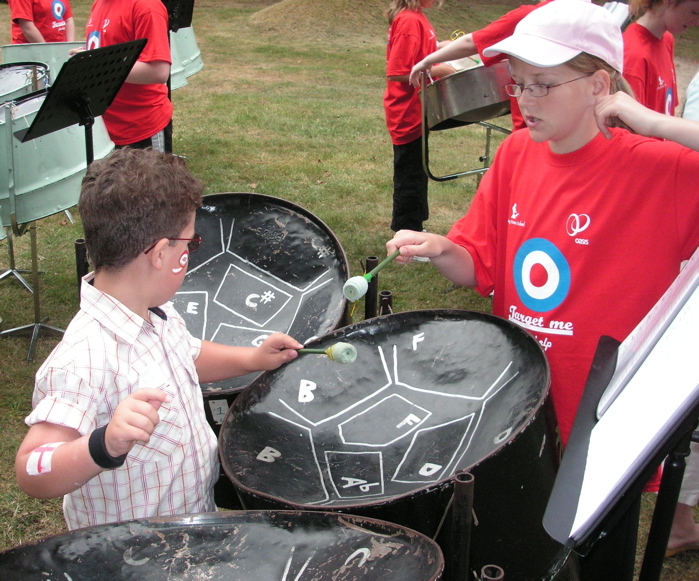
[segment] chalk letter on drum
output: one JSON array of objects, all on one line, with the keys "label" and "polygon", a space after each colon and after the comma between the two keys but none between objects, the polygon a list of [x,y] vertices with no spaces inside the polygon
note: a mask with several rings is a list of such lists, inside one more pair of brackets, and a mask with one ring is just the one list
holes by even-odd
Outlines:
[{"label": "chalk letter on drum", "polygon": [[305,379],[301,381],[299,389],[298,401],[304,403],[312,401],[314,399],[313,390],[317,389],[317,384],[311,381]]},{"label": "chalk letter on drum", "polygon": [[257,455],[257,459],[267,463],[271,463],[275,461],[275,459],[281,457],[281,453],[277,450],[271,447],[267,446]]},{"label": "chalk letter on drum", "polygon": [[430,463],[426,463],[420,468],[419,473],[422,476],[430,476],[434,474],[442,468],[442,466]]}]

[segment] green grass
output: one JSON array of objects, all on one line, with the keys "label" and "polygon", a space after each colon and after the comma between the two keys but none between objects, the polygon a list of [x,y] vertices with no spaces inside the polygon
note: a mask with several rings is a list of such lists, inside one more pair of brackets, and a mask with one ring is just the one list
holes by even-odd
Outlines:
[{"label": "green grass", "polygon": [[[385,256],[385,243],[390,237],[392,154],[383,114],[386,23],[383,14],[386,3],[372,0],[283,0],[196,0],[193,24],[205,67],[185,87],[174,91],[174,152],[187,158],[190,169],[206,183],[206,194],[231,191],[256,192],[284,198],[309,210],[332,228],[346,252],[352,274],[358,274],[367,255]],[[58,500],[38,501],[27,498],[14,483],[14,454],[26,431],[23,420],[30,410],[34,373],[58,339],[42,333],[34,362],[26,362],[27,336],[0,339],[0,428],[6,435],[0,443],[0,550],[65,529]],[[38,222],[42,310],[53,325],[65,328],[78,307],[73,241],[81,235],[80,223],[71,224],[60,214]],[[490,309],[490,301],[469,290],[454,288],[428,264],[386,267],[379,277],[380,288],[392,291],[394,311],[434,308]],[[430,134],[431,169],[437,176],[480,166],[485,144],[482,128],[463,128]],[[518,4],[512,1],[492,0],[476,4],[458,0],[447,0],[442,8],[427,12],[441,39],[456,29],[475,30]],[[427,228],[443,234],[467,209],[477,184],[473,176],[442,183],[430,182],[431,215]],[[32,299],[14,280],[0,281],[0,315],[5,329],[32,321]],[[684,555],[665,563],[664,581],[686,581],[699,578],[699,555]],[[697,36],[693,31],[678,43],[678,55],[699,60]],[[84,30],[91,0],[72,0],[78,31]],[[15,240],[18,264],[28,267],[28,235]],[[641,533],[647,528],[654,497],[645,495]],[[0,273],[7,267],[6,242],[0,242]],[[9,26],[0,27],[0,43],[9,42]],[[8,6],[0,3],[2,22],[9,22]],[[508,128],[510,121],[504,117],[495,122]],[[361,303],[353,320],[364,317]],[[493,150],[503,137],[495,134]]]}]

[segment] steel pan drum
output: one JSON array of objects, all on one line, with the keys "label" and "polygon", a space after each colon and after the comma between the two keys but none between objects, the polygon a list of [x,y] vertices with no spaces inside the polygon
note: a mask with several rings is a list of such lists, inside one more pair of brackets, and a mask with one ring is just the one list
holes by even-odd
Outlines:
[{"label": "steel pan drum", "polygon": [[40,62],[23,62],[10,64],[0,65],[0,104],[16,99],[31,93],[46,88],[48,83],[48,67]]},{"label": "steel pan drum", "polygon": [[[197,211],[196,228],[205,241],[196,253],[191,254],[187,276],[173,300],[193,336],[229,345],[257,346],[272,332],[284,332],[303,342],[334,330],[343,319],[346,303],[341,291],[349,271],[344,250],[331,230],[313,214],[296,205],[281,199],[252,193],[225,193],[204,197],[204,206]],[[209,420],[216,433],[233,399],[259,374],[249,375],[202,386]]]},{"label": "steel pan drum", "polygon": [[429,129],[433,131],[452,128],[479,122],[508,114],[510,110],[510,98],[503,87],[512,81],[507,61],[488,67],[482,65],[456,72],[436,80],[435,82],[427,85],[423,99],[425,106],[426,123]]},{"label": "steel pan drum", "polygon": [[178,45],[175,41],[175,33],[170,30],[171,71],[170,72],[170,89],[175,90],[185,86],[189,83],[186,78],[185,71]]},{"label": "steel pan drum", "polygon": [[182,68],[183,68],[185,77],[189,77],[202,70],[204,64],[201,58],[201,52],[197,44],[193,28],[191,27],[180,28],[177,32],[171,32],[171,44],[176,46]]},{"label": "steel pan drum", "polygon": [[377,520],[315,512],[251,511],[216,513],[133,521],[87,528],[49,538],[0,553],[0,571],[11,572],[14,581],[92,581],[103,579],[114,581],[168,581],[172,580],[209,581],[249,581],[253,579],[287,581],[389,581],[424,581],[440,579],[444,560],[436,543],[413,531]]},{"label": "steel pan drum", "polygon": [[[31,222],[64,210],[76,204],[79,196],[81,181],[87,167],[84,128],[75,125],[23,143],[14,137],[14,133],[31,125],[47,94],[46,90],[0,105],[0,159],[4,170],[0,176],[0,197],[2,226],[12,226],[12,213],[19,224]],[[107,155],[115,147],[103,124],[95,124],[93,128],[94,158],[98,159]]]},{"label": "steel pan drum", "polygon": [[350,512],[401,524],[434,538],[449,539],[451,533],[441,524],[449,509],[455,471],[468,469],[475,477],[474,518],[471,559],[474,570],[491,563],[503,567],[509,579],[541,579],[560,566],[562,547],[548,536],[541,523],[557,467],[549,396],[549,369],[538,341],[520,328],[495,316],[466,311],[434,310],[392,314],[354,324],[324,336],[311,346],[325,348],[340,340],[353,344],[358,352],[356,363],[341,365],[319,355],[304,355],[275,371],[263,374],[239,396],[224,420],[218,441],[222,464],[246,508],[312,508]]},{"label": "steel pan drum", "polygon": [[24,61],[35,61],[45,64],[48,68],[48,80],[49,84],[53,84],[63,64],[70,58],[69,51],[73,49],[85,47],[85,42],[81,41],[69,42],[35,43],[2,45],[2,63],[16,63]]}]

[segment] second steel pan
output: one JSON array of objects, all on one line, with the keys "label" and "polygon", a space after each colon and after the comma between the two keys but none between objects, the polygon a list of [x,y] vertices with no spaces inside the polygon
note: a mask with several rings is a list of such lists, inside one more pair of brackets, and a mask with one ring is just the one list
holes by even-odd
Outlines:
[{"label": "second steel pan", "polygon": [[488,67],[482,65],[456,72],[436,80],[435,82],[427,85],[423,98],[427,127],[434,131],[476,123],[508,114],[510,110],[510,99],[504,88],[511,80],[508,63],[504,61]]},{"label": "second steel pan", "polygon": [[85,41],[67,42],[33,43],[2,45],[2,57],[3,63],[15,63],[25,61],[36,61],[45,64],[48,68],[48,78],[49,84],[53,83],[58,75],[63,64],[70,58],[69,51],[71,50],[85,47]]},{"label": "second steel pan", "polygon": [[[308,211],[286,200],[253,193],[223,193],[204,197],[204,206],[197,211],[196,228],[204,241],[196,253],[191,254],[186,278],[173,300],[191,333],[200,338],[229,345],[257,346],[272,332],[286,332],[302,343],[335,329],[343,319],[346,303],[342,291],[349,269],[344,251],[333,232],[318,218]],[[216,434],[231,402],[259,373],[202,386],[207,416]]]},{"label": "second steel pan", "polygon": [[[77,203],[80,191],[80,185],[87,167],[85,151],[85,131],[77,124],[22,143],[15,134],[30,127],[48,94],[46,89],[0,105],[0,160],[5,169],[0,175],[0,196],[2,225],[8,227],[31,222],[70,208]],[[93,127],[94,158],[99,159],[109,154],[115,148],[102,122]]]}]

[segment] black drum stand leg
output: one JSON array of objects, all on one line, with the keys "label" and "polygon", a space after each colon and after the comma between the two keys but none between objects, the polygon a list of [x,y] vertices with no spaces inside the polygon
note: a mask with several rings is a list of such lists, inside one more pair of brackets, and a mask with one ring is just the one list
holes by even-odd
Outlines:
[{"label": "black drum stand leg", "polygon": [[454,487],[452,507],[452,534],[450,551],[447,562],[446,581],[470,581],[470,551],[474,486],[474,477],[468,472],[458,472],[454,478]]},{"label": "black drum stand leg", "polygon": [[80,301],[81,284],[83,277],[87,275],[89,271],[89,263],[87,255],[86,245],[84,239],[76,239],[74,244],[75,244],[76,269],[78,292],[78,300]]},{"label": "black drum stand leg", "polygon": [[[375,274],[368,283],[368,288],[365,297],[365,319],[373,318],[377,316],[378,302],[378,274]],[[375,256],[371,256],[366,258],[366,272],[370,272],[379,265],[379,259]]]},{"label": "black drum stand leg", "polygon": [[379,315],[387,315],[393,313],[392,302],[392,292],[387,290],[383,290],[379,292]]},{"label": "black drum stand leg", "polygon": [[643,561],[638,581],[656,581],[660,579],[667,543],[669,539],[686,463],[686,458],[689,454],[693,432],[692,428],[681,440],[665,461],[660,488],[656,502]]}]

